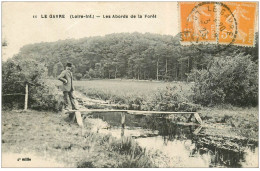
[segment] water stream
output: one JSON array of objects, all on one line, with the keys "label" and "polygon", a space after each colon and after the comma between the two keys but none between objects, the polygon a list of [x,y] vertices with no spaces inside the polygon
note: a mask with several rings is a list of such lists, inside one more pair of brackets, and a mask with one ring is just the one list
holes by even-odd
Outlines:
[{"label": "water stream", "polygon": [[126,115],[126,125],[124,130],[121,125],[121,117],[120,113],[115,113],[110,112],[106,113],[93,113],[90,117],[101,120],[107,123],[106,127],[98,130],[100,133],[111,134],[119,139],[123,136],[130,136],[136,140],[140,146],[150,150],[159,150],[170,159],[168,166],[171,167],[230,167],[234,168],[247,167],[258,167],[258,142],[251,141],[245,138],[234,136],[229,136],[228,130],[219,130],[215,128],[205,128],[194,125],[181,125],[174,122],[168,118],[152,116],[138,115]]}]

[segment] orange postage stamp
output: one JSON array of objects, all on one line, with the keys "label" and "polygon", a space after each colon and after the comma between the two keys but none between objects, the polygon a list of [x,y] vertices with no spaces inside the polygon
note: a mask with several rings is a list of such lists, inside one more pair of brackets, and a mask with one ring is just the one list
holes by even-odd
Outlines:
[{"label": "orange postage stamp", "polygon": [[254,46],[255,44],[255,27],[257,19],[256,11],[257,11],[257,2],[179,2],[179,9],[181,40],[181,45],[197,45],[204,44],[227,45]]}]

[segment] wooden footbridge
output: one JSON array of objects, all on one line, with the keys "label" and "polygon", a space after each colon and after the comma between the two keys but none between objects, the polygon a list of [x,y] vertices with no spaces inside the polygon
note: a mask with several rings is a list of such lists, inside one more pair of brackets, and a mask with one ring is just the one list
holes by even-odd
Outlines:
[{"label": "wooden footbridge", "polygon": [[200,117],[198,112],[176,112],[158,111],[146,111],[128,110],[119,110],[111,109],[113,110],[97,109],[82,109],[78,110],[72,110],[63,112],[66,114],[69,114],[72,122],[73,122],[76,120],[79,126],[84,127],[83,121],[82,119],[82,115],[89,115],[93,113],[101,113],[112,112],[121,113],[121,122],[123,129],[125,126],[125,118],[126,114],[137,115],[154,115],[152,114],[161,115],[167,115],[184,114],[188,114],[190,115],[187,121],[188,122],[190,122],[193,116],[194,118],[195,116],[196,122],[197,120],[199,124],[203,124],[203,122],[201,118]]}]

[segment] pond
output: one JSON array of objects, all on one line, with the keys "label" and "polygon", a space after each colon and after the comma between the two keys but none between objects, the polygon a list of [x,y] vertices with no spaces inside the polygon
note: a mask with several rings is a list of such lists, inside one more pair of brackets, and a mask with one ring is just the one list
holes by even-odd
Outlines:
[{"label": "pond", "polygon": [[120,113],[106,112],[108,113],[93,113],[90,117],[97,119],[101,119],[109,125],[104,129],[100,129],[99,132],[108,134],[109,133],[116,137],[120,138],[123,136],[130,136],[136,140],[141,147],[154,151],[158,150],[169,158],[169,167],[220,167],[231,168],[258,167],[258,142],[251,141],[245,138],[234,136],[229,136],[228,130],[205,127],[201,127],[195,124],[185,125],[179,124],[168,117],[164,117],[153,115],[148,116],[142,115],[131,115],[127,114],[125,120],[126,125],[123,130],[121,123],[121,117]]}]

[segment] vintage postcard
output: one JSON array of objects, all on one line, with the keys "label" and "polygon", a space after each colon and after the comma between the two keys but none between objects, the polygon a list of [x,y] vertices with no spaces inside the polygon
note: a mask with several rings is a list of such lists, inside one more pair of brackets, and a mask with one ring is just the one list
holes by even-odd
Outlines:
[{"label": "vintage postcard", "polygon": [[259,3],[254,1],[238,2],[213,1],[130,2],[14,2],[2,1],[2,49],[1,142],[1,168],[8,168],[179,168],[259,168],[259,157],[258,66],[259,29],[258,24]]}]

